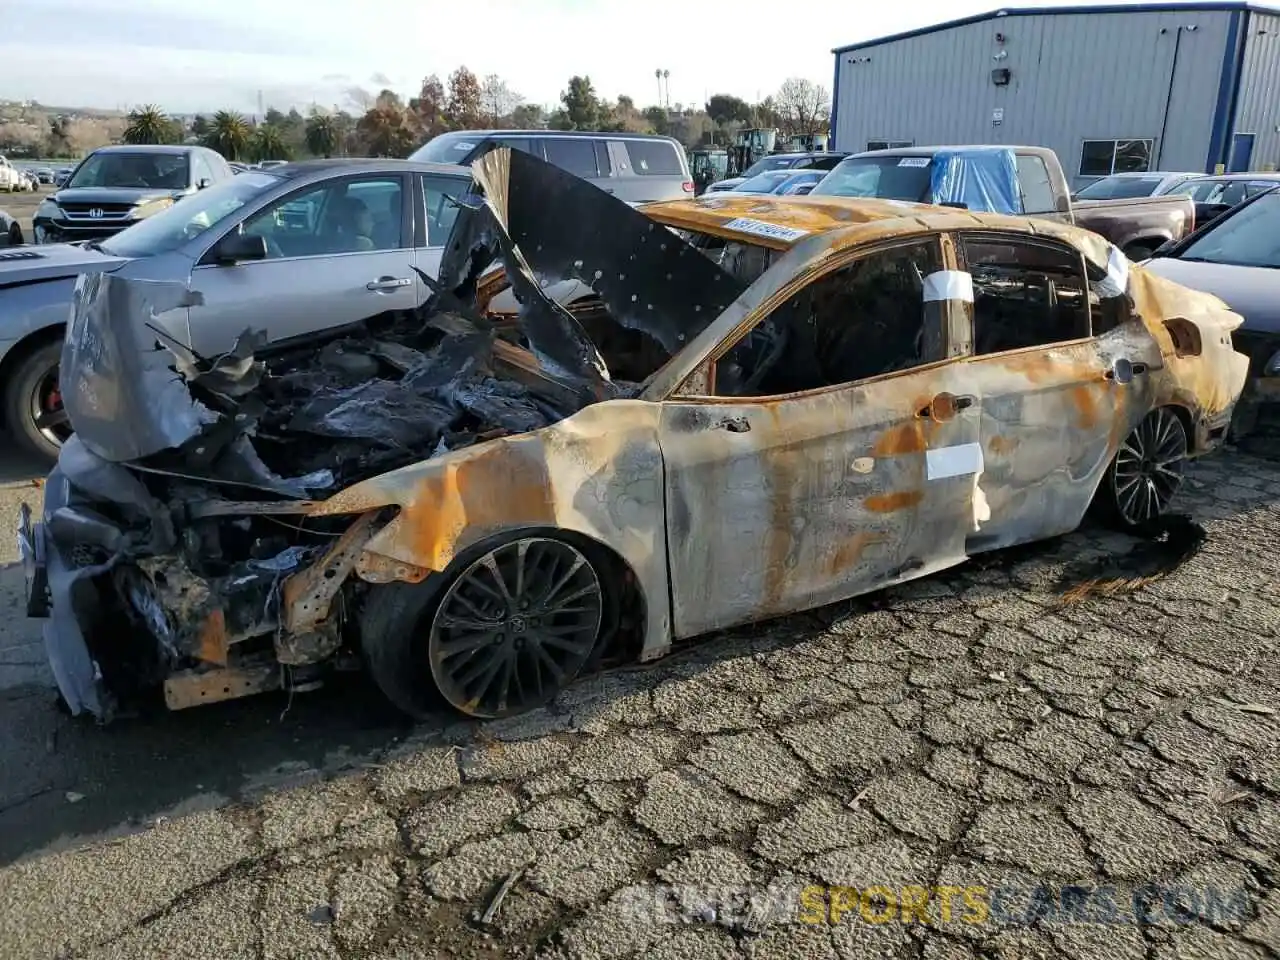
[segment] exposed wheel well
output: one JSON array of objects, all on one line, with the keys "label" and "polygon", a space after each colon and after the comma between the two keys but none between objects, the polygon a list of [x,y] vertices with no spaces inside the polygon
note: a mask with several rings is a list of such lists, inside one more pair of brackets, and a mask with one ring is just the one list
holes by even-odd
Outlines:
[{"label": "exposed wheel well", "polygon": [[61,341],[65,335],[65,326],[60,324],[33,332],[10,349],[0,361],[0,384],[9,383],[13,369],[33,352],[52,342]]}]

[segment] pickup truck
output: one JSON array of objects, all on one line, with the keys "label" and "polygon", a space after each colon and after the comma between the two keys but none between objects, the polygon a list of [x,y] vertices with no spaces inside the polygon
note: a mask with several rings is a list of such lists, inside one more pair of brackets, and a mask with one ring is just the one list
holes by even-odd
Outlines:
[{"label": "pickup truck", "polygon": [[1179,240],[1195,228],[1195,207],[1188,197],[1173,196],[1074,202],[1062,167],[1053,151],[1038,147],[985,145],[978,146],[898,148],[854,154],[843,161],[809,194],[882,198],[963,207],[974,211],[1034,216],[1071,223],[1100,234],[1119,248],[1132,260],[1141,261],[1162,245]]},{"label": "pickup truck", "polygon": [[22,172],[12,165],[10,161],[4,156],[0,154],[0,191],[9,192],[27,191],[29,188],[25,177]]}]

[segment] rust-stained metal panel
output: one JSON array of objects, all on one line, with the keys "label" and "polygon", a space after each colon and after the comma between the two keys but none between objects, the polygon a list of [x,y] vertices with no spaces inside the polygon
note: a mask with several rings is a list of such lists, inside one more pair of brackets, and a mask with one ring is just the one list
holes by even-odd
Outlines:
[{"label": "rust-stained metal panel", "polygon": [[179,710],[274,690],[280,687],[280,668],[273,663],[259,665],[219,668],[208,670],[186,670],[173,673],[163,681],[166,706],[171,710]]},{"label": "rust-stained metal panel", "polygon": [[662,455],[657,437],[661,406],[632,400],[614,400],[588,406],[576,414],[539,431],[492,440],[358,483],[310,509],[312,515],[346,514],[388,506],[400,506],[400,513],[375,535],[365,549],[380,558],[376,567],[386,570],[387,560],[418,568],[442,572],[460,551],[494,535],[532,529],[559,529],[582,534],[616,552],[635,573],[648,612],[643,656],[657,655],[671,643],[667,610],[667,572]]},{"label": "rust-stained metal panel", "polygon": [[[958,364],[944,363],[858,385],[759,400],[707,399],[673,400],[663,405],[662,442],[666,466],[674,632],[681,637],[812,607],[947,567],[965,559],[965,539],[981,521],[978,400]],[[967,407],[953,403],[956,396],[966,397]]]}]

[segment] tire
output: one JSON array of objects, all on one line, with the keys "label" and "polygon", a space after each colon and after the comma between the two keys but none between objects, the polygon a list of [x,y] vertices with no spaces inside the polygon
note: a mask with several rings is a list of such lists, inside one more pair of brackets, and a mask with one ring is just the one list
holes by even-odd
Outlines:
[{"label": "tire", "polygon": [[3,410],[5,426],[23,451],[49,463],[55,461],[65,436],[55,439],[63,431],[43,430],[37,426],[34,412],[38,405],[39,394],[47,387],[47,379],[51,373],[55,375],[61,356],[61,341],[55,340],[41,344],[20,355],[4,376]]},{"label": "tire", "polygon": [[1188,458],[1189,445],[1185,426],[1180,416],[1171,407],[1160,407],[1148,413],[1124,440],[1108,468],[1095,500],[1104,519],[1114,526],[1127,532],[1139,531],[1162,518],[1182,485]]},{"label": "tire", "polygon": [[8,233],[8,243],[9,247],[15,247],[23,245],[24,241],[23,235],[19,224],[13,222]]},{"label": "tire", "polygon": [[[423,719],[447,706],[470,717],[490,719],[515,715],[544,705],[568,685],[591,659],[614,609],[611,565],[600,560],[586,543],[556,532],[523,533],[493,538],[463,552],[442,575],[431,576],[419,584],[395,583],[376,587],[368,596],[361,625],[361,640],[366,664],[374,682],[393,705],[414,719]],[[536,604],[537,593],[559,599],[558,614]],[[498,610],[499,589],[511,599],[505,610]],[[513,564],[523,564],[524,576],[512,577]],[[505,590],[496,578],[496,569],[504,572]]]}]

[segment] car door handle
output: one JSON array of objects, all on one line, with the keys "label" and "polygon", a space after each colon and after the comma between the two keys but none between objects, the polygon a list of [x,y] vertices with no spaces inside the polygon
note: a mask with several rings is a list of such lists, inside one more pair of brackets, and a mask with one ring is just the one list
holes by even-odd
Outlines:
[{"label": "car door handle", "polygon": [[413,281],[409,278],[397,278],[386,276],[377,279],[366,284],[366,289],[375,292],[380,292],[389,291],[410,286]]},{"label": "car door handle", "polygon": [[975,396],[965,395],[954,395],[943,393],[934,397],[932,402],[918,411],[917,416],[922,419],[932,418],[942,421],[949,420],[959,411],[972,407],[976,401]]},{"label": "car door handle", "polygon": [[1135,377],[1145,374],[1148,369],[1148,364],[1141,362],[1131,362],[1124,358],[1119,358],[1104,374],[1105,378],[1122,384],[1130,382]]},{"label": "car door handle", "polygon": [[716,423],[716,427],[732,432],[737,433],[749,432],[751,428],[748,420],[744,417],[733,417],[723,419]]}]

